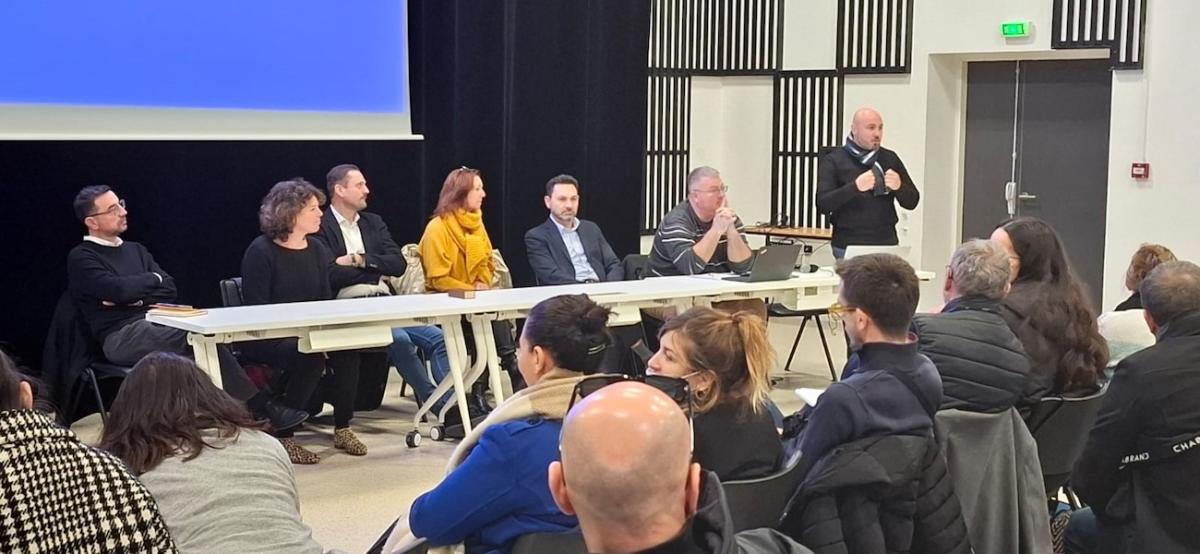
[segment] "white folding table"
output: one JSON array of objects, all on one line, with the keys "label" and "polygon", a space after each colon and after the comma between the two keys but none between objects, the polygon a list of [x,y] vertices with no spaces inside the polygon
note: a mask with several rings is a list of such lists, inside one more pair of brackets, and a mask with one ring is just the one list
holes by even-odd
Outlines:
[{"label": "white folding table", "polygon": [[[280,338],[297,337],[301,352],[320,352],[385,346],[392,342],[391,328],[435,324],[444,330],[451,377],[439,385],[413,419],[416,423],[438,397],[453,386],[465,430],[471,431],[466,399],[467,387],[487,369],[497,404],[502,400],[499,360],[490,326],[491,321],[523,318],[536,303],[557,295],[586,293],[598,303],[614,310],[613,325],[630,324],[640,321],[640,308],[673,306],[681,309],[729,299],[768,298],[799,310],[825,308],[835,301],[839,279],[828,269],[814,273],[796,274],[787,280],[752,283],[731,282],[714,275],[664,277],[641,280],[479,291],[474,299],[457,299],[445,294],[407,295],[209,309],[205,315],[184,317],[147,313],[147,321],[187,331],[197,364],[220,386],[221,382],[217,352],[217,344]],[[467,357],[466,338],[460,321],[465,317],[471,325],[478,355],[474,366],[465,372]]]}]

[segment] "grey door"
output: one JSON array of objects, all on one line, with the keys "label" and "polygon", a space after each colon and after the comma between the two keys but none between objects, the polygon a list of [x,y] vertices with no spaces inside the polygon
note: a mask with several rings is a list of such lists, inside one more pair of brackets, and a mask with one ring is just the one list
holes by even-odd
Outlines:
[{"label": "grey door", "polygon": [[1057,60],[1053,61],[977,62],[968,64],[968,80],[962,237],[987,237],[994,227],[1008,217],[1005,184],[1014,181],[1014,215],[1039,217],[1052,225],[1061,236],[1073,268],[1088,286],[1093,305],[1099,310],[1103,281],[1103,261],[1108,173],[1108,150],[1111,104],[1111,73],[1108,60]]}]

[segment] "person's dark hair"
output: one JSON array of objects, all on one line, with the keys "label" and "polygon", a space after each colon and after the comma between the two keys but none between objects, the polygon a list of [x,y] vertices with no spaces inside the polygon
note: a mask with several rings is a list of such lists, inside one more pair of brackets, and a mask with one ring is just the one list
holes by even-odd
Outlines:
[{"label": "person's dark hair", "polygon": [[357,165],[353,164],[340,164],[330,169],[326,176],[327,193],[331,198],[334,194],[334,187],[339,184],[343,184],[351,171],[361,171]]},{"label": "person's dark hair", "polygon": [[450,172],[445,179],[439,195],[438,203],[432,216],[437,217],[449,215],[453,213],[464,205],[467,195],[473,190],[475,177],[481,175],[479,170],[463,166]]},{"label": "person's dark hair", "polygon": [[548,351],[558,367],[588,374],[595,373],[603,360],[606,349],[612,346],[612,339],[607,329],[607,323],[612,311],[597,304],[584,294],[556,296],[539,302],[530,310],[521,333],[531,346],[539,346]]},{"label": "person's dark hair", "polygon": [[242,404],[214,385],[209,377],[190,359],[170,353],[156,352],[148,355],[138,362],[124,382],[111,407],[99,447],[122,459],[137,476],[156,468],[165,458],[182,455],[185,461],[199,456],[205,447],[219,448],[211,443],[213,430],[218,438],[235,438],[242,429],[265,429],[265,424],[255,421]]},{"label": "person's dark hair", "polygon": [[26,380],[19,370],[15,362],[4,350],[0,348],[0,411],[14,410],[22,408],[20,400],[20,384]]},{"label": "person's dark hair", "polygon": [[264,198],[259,211],[260,230],[271,239],[282,240],[286,239],[294,227],[297,215],[302,211],[310,199],[315,197],[319,204],[324,204],[326,200],[325,194],[303,178],[299,177],[275,184]]},{"label": "person's dark hair", "polygon": [[1143,305],[1157,324],[1163,326],[1168,324],[1180,316],[1200,310],[1200,267],[1188,261],[1171,261],[1160,264],[1153,269],[1140,284],[1139,289]]},{"label": "person's dark hair", "polygon": [[713,385],[705,391],[695,395],[697,413],[705,413],[720,404],[733,404],[745,410],[757,413],[763,407],[770,389],[770,371],[774,364],[774,353],[770,345],[765,322],[758,316],[749,311],[730,313],[703,306],[692,308],[665,322],[659,332],[659,340],[669,332],[675,332],[675,340],[689,370],[693,372],[709,372],[713,374]]},{"label": "person's dark hair", "polygon": [[1137,291],[1141,283],[1150,272],[1161,263],[1173,261],[1177,259],[1173,252],[1165,246],[1154,244],[1142,244],[1134,254],[1127,270],[1125,283],[1128,290]]},{"label": "person's dark hair", "polygon": [[1059,356],[1056,366],[1055,390],[1068,391],[1093,388],[1100,378],[1108,362],[1109,352],[1106,341],[1099,333],[1096,314],[1087,298],[1086,286],[1076,277],[1070,265],[1060,237],[1048,223],[1036,218],[1022,217],[1007,221],[1000,226],[1007,234],[1021,265],[1012,291],[1031,291],[1038,297],[1024,299],[1027,305],[1037,307],[1021,315],[1051,344]]},{"label": "person's dark hair", "polygon": [[86,186],[80,190],[75,197],[73,203],[73,208],[76,216],[81,222],[87,218],[95,209],[95,199],[111,191],[111,187],[104,185]]},{"label": "person's dark hair", "polygon": [[560,174],[550,179],[547,183],[545,189],[545,196],[552,196],[554,187],[559,184],[569,184],[575,186],[577,192],[580,192],[580,186],[578,180],[574,177],[568,174]]},{"label": "person's dark hair", "polygon": [[841,296],[849,306],[865,311],[884,334],[894,337],[902,337],[907,335],[919,298],[919,282],[914,270],[908,262],[896,255],[880,253],[853,257],[838,263],[836,272],[842,279]]}]

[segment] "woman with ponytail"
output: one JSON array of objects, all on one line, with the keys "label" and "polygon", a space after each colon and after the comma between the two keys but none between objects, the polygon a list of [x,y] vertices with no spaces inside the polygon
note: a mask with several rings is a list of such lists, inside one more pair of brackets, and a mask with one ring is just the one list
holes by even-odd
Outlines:
[{"label": "woman with ponytail", "polygon": [[774,354],[768,342],[766,325],[761,318],[746,311],[729,313],[698,306],[668,321],[659,332],[660,348],[648,363],[647,373],[687,379],[695,400],[694,416],[695,458],[703,468],[716,472],[722,481],[762,477],[773,473],[779,468],[783,453],[781,441],[773,419],[768,410],[769,374],[774,361]]},{"label": "woman with ponytail", "polygon": [[[504,401],[458,445],[449,462],[447,475],[437,487],[413,501],[408,521],[411,536],[427,538],[431,545],[448,545],[465,542],[467,552],[508,552],[517,538],[530,533],[567,531],[578,525],[575,517],[562,514],[552,499],[548,485],[548,465],[557,460],[560,430],[577,381],[597,371],[611,342],[606,326],[611,312],[583,295],[562,295],[541,302],[531,309],[520,337],[517,355],[519,369],[528,386]],[[388,546],[406,542],[394,532]]]}]

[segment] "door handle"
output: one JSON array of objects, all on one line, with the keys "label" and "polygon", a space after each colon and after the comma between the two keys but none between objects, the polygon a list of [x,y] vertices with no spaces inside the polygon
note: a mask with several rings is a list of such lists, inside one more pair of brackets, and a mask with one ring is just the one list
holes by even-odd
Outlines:
[{"label": "door handle", "polygon": [[1037,196],[1032,194],[1026,193],[1021,193],[1016,197],[1020,200],[1028,201],[1031,200],[1036,200]]},{"label": "door handle", "polygon": [[1016,182],[1010,181],[1005,184],[1005,199],[1007,207],[1007,210],[1009,217],[1015,217],[1016,213]]}]

